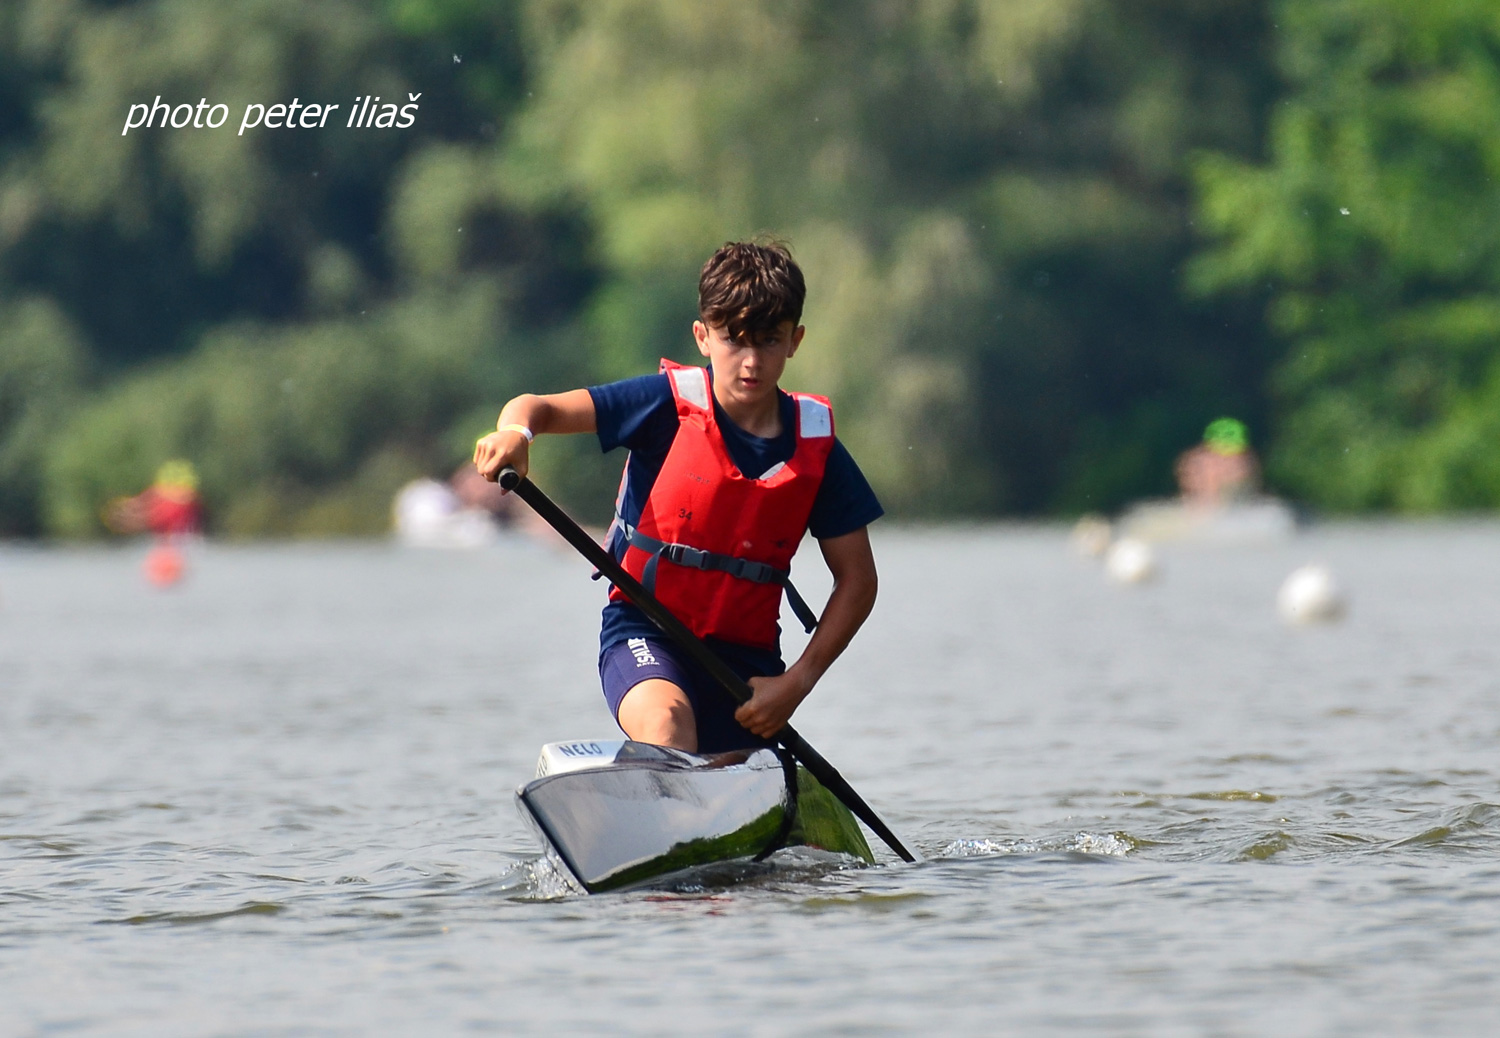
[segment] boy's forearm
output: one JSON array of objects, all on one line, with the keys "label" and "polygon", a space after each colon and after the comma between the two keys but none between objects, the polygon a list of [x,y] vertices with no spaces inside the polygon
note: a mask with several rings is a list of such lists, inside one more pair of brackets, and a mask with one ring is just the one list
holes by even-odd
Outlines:
[{"label": "boy's forearm", "polygon": [[820,548],[834,578],[834,587],[814,634],[801,656],[782,676],[751,678],[752,700],[740,706],[735,715],[737,721],[749,731],[764,738],[773,738],[853,638],[873,608],[879,581],[866,527],[841,536],[819,540]]},{"label": "boy's forearm", "polygon": [[736,710],[735,718],[747,730],[764,738],[774,738],[825,672],[848,645],[872,609],[876,593],[875,573],[872,565],[836,579],[835,586],[812,639],[796,663],[780,676],[751,678],[754,695]]},{"label": "boy's forearm", "polygon": [[513,398],[502,409],[496,423],[497,430],[509,425],[519,425],[528,428],[534,435],[594,432],[597,425],[592,397],[585,388],[562,393],[546,395],[526,394]]},{"label": "boy's forearm", "polygon": [[872,572],[837,581],[813,635],[803,652],[790,669],[796,671],[810,690],[848,646],[873,609],[878,589],[877,580]]},{"label": "boy's forearm", "polygon": [[494,483],[505,466],[513,466],[523,477],[529,472],[529,443],[534,436],[545,433],[579,433],[595,431],[597,420],[591,394],[584,388],[563,393],[544,396],[525,394],[509,401],[502,409],[494,432],[481,437],[476,443],[473,459],[476,470],[486,479]]}]

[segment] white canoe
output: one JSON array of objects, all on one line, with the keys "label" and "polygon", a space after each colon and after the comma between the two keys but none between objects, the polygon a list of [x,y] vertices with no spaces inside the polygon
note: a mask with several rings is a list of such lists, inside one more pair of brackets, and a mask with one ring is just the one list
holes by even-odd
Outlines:
[{"label": "white canoe", "polygon": [[853,815],[803,769],[791,764],[782,753],[764,748],[704,756],[629,740],[585,740],[544,745],[535,779],[517,790],[518,804],[549,852],[584,891],[594,893],[644,884],[682,870],[725,861],[761,859],[783,846],[803,845],[848,855],[868,863],[875,860]]}]

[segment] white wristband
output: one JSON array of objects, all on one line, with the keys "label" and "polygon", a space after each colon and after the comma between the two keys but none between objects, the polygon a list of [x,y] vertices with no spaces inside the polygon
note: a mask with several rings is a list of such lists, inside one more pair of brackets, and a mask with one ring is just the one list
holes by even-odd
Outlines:
[{"label": "white wristband", "polygon": [[531,429],[523,425],[517,424],[508,424],[500,427],[497,431],[501,432],[514,431],[521,433],[529,444],[534,441],[534,434]]}]

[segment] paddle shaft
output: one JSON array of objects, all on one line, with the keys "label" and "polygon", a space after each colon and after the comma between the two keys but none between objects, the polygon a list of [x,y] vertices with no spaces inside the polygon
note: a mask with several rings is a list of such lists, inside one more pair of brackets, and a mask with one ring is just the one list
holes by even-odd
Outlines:
[{"label": "paddle shaft", "polygon": [[[503,488],[518,495],[613,584],[660,629],[680,645],[729,695],[742,704],[753,695],[750,686],[727,666],[724,661],[619,564],[617,560],[528,479],[506,465],[499,474],[498,481]],[[788,724],[775,737],[802,765],[906,862],[918,860],[842,775]]]}]

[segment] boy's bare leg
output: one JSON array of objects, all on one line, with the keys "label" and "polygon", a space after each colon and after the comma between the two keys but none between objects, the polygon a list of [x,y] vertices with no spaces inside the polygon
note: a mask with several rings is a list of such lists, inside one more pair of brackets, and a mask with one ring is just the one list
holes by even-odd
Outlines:
[{"label": "boy's bare leg", "polygon": [[665,679],[656,678],[642,681],[630,689],[620,702],[616,717],[622,729],[631,740],[672,747],[690,752],[697,752],[697,740],[695,716],[691,704],[681,688]]}]

